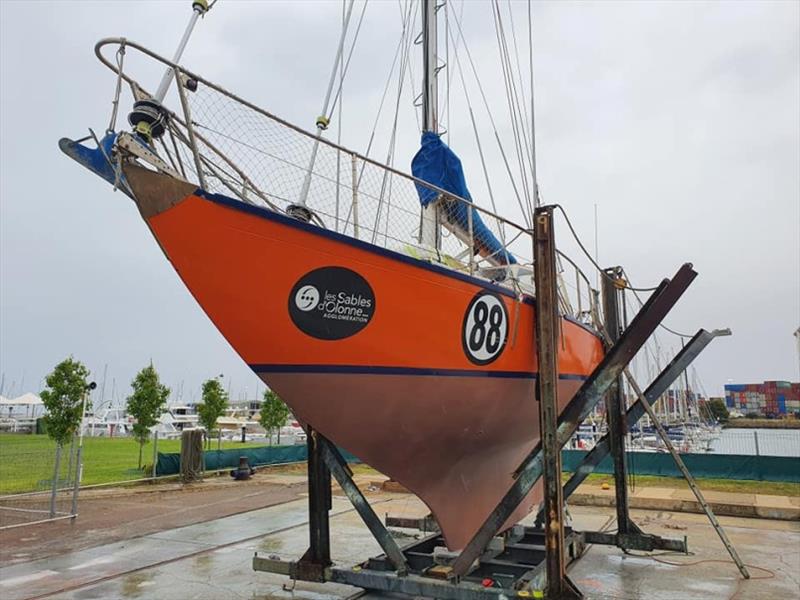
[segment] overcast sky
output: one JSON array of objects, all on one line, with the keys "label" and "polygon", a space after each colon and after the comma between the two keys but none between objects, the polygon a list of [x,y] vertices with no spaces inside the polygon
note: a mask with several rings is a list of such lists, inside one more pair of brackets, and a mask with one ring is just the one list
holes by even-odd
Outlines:
[{"label": "overcast sky", "polygon": [[[794,330],[800,325],[800,2],[712,2],[534,3],[537,152],[543,200],[564,205],[587,244],[594,246],[594,204],[599,206],[599,260],[606,265],[623,264],[637,285],[653,284],[689,260],[701,274],[667,321],[675,329],[730,327],[735,336],[714,342],[695,364],[709,394],[720,394],[724,383],[799,378]],[[93,44],[103,36],[126,36],[170,56],[190,14],[189,1],[28,2],[4,0],[0,2],[0,374],[4,396],[41,390],[43,376],[69,353],[88,364],[99,384],[107,367],[105,398],[123,398],[136,371],[152,360],[175,392],[183,385],[183,401],[198,400],[201,380],[223,373],[235,399],[254,395],[259,382],[194,303],[128,199],[60,154],[58,138],[84,136],[89,126],[102,133],[108,121],[114,78],[92,55]],[[182,63],[277,114],[310,129],[321,105],[339,31],[341,3],[220,1],[196,30]],[[371,1],[344,91],[343,140],[363,152],[400,32],[398,3]],[[505,115],[505,95],[498,85],[497,49],[489,4],[470,2],[463,11],[465,32],[497,117]],[[480,168],[466,114],[448,122],[452,146],[462,155],[474,196],[482,203]],[[407,170],[418,134],[410,101],[400,121],[405,134],[396,165]],[[526,4],[515,3],[516,26],[524,32]],[[513,214],[515,203],[501,192],[499,211]],[[465,104],[453,87],[453,112]],[[150,85],[153,89],[160,73],[152,71]],[[495,155],[489,168],[503,168]]]}]

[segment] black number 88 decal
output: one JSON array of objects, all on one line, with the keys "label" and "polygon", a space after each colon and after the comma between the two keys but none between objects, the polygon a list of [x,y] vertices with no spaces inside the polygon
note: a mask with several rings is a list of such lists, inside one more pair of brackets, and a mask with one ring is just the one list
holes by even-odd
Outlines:
[{"label": "black number 88 decal", "polygon": [[501,354],[507,338],[508,328],[508,318],[506,309],[502,300],[494,294],[486,292],[481,292],[470,301],[465,315],[462,330],[462,344],[465,352],[470,361],[476,364],[484,365],[493,361]]}]

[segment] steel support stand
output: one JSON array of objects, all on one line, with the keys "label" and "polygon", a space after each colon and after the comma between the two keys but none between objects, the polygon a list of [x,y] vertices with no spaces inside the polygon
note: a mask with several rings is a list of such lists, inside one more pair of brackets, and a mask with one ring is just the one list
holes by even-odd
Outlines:
[{"label": "steel support stand", "polygon": [[[558,440],[561,447],[568,442],[580,424],[603,396],[685,291],[697,275],[690,263],[682,265],[673,280],[664,280],[652,294],[615,345],[611,348],[592,374],[584,383],[563,412],[559,419]],[[515,481],[453,564],[454,575],[463,575],[480,555],[495,535],[516,509],[542,474],[543,464],[541,444],[537,444],[530,454],[526,457],[515,472]]]},{"label": "steel support stand", "polygon": [[650,417],[656,430],[661,438],[705,513],[740,572],[745,579],[751,578],[748,571],[718,520],[707,502],[693,477],[675,449],[670,439],[635,380],[629,369],[625,367],[624,373],[634,391],[638,396],[645,410]]},{"label": "steel support stand", "polygon": [[323,438],[308,425],[307,432],[308,467],[309,517],[309,548],[303,556],[297,563],[299,578],[312,581],[324,581],[324,570],[331,565],[330,548],[329,512],[332,507],[331,488],[331,474],[322,456],[322,450]]},{"label": "steel support stand", "polygon": [[384,526],[361,491],[352,479],[352,472],[336,447],[318,433],[316,437],[325,465],[333,475],[348,498],[394,567],[399,576],[408,572],[408,567],[406,559],[394,538]]},{"label": "steel support stand", "polygon": [[557,279],[553,225],[553,207],[547,206],[535,209],[534,222],[534,275],[536,291],[536,345],[539,367],[536,383],[536,393],[539,404],[540,433],[544,466],[545,546],[546,598],[551,599],[582,598],[581,594],[566,575],[563,503],[561,480],[561,446],[558,439],[558,346],[560,318],[558,308]]},{"label": "steel support stand", "polygon": [[[611,386],[606,397],[606,411],[608,423],[609,449],[613,460],[615,489],[615,504],[617,520],[617,532],[621,537],[632,533],[641,534],[641,530],[630,520],[627,484],[627,459],[625,451],[625,437],[627,430],[625,419],[626,410],[623,386],[621,376]],[[621,267],[613,267],[604,270],[601,285],[603,305],[603,313],[609,346],[617,343],[624,325],[620,319],[620,300],[624,301],[622,289],[624,283]]]}]

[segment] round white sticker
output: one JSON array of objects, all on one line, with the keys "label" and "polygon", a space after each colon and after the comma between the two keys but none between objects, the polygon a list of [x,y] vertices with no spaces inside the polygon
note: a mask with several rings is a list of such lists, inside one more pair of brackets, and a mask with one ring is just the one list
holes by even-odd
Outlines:
[{"label": "round white sticker", "polygon": [[298,290],[295,295],[295,303],[298,309],[304,312],[311,311],[318,305],[320,298],[320,294],[318,289],[312,285],[305,285]]},{"label": "round white sticker", "polygon": [[493,293],[482,292],[473,298],[468,307],[464,318],[462,336],[462,345],[469,360],[475,364],[484,365],[493,361],[501,354],[506,342],[508,330],[508,318],[505,305],[501,299]]}]

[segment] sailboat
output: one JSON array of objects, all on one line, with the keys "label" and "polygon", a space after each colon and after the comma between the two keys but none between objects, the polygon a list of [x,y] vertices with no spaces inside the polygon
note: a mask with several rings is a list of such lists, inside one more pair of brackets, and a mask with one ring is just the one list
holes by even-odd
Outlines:
[{"label": "sailboat", "polygon": [[[512,483],[514,470],[540,440],[535,385],[538,365],[534,335],[535,303],[531,277],[531,230],[473,203],[458,156],[445,144],[437,128],[437,58],[435,1],[420,1],[424,61],[422,142],[409,174],[328,141],[323,134],[328,118],[318,118],[316,132],[307,132],[177,64],[193,27],[208,5],[194,1],[192,19],[172,61],[125,38],[101,39],[95,50],[100,61],[115,73],[114,116],[104,137],[60,140],[60,149],[131,198],[165,256],[206,314],[250,368],[288,404],[296,418],[418,495],[436,517],[449,549],[463,548]],[[600,337],[590,326],[565,312],[560,326],[558,403],[563,408],[605,354]],[[158,90],[151,94],[127,66],[134,53],[167,68]],[[126,88],[132,93],[131,129],[116,127],[116,114]],[[508,521],[508,527],[526,515],[542,498],[538,485]],[[172,104],[165,100],[169,87],[174,87]]]}]

